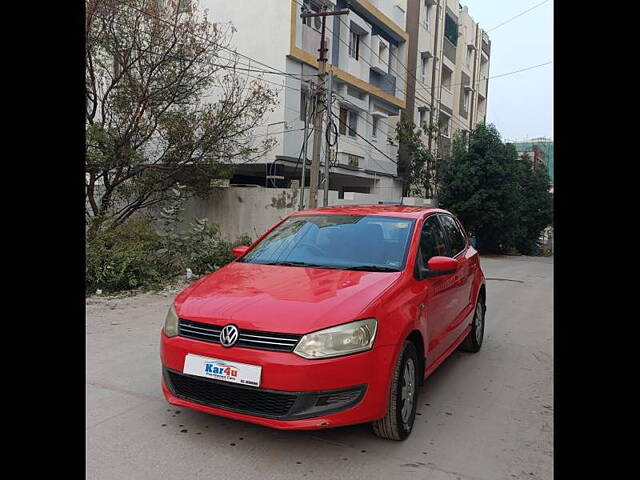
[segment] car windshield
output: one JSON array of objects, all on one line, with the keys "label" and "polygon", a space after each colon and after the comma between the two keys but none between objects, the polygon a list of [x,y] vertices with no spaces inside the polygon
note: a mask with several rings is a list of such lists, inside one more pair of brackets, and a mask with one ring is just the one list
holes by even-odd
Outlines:
[{"label": "car windshield", "polygon": [[272,231],[239,261],[248,263],[267,264],[322,268],[388,272],[401,271],[404,266],[409,241],[414,221],[409,219],[375,216],[339,215],[292,216]]}]

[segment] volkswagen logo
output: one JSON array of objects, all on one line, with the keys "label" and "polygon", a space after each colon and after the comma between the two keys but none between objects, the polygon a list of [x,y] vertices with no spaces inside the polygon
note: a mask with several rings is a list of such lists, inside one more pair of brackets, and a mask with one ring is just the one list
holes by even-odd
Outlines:
[{"label": "volkswagen logo", "polygon": [[239,333],[237,327],[234,325],[227,325],[221,330],[220,337],[220,343],[225,347],[230,347],[234,345],[238,339]]}]

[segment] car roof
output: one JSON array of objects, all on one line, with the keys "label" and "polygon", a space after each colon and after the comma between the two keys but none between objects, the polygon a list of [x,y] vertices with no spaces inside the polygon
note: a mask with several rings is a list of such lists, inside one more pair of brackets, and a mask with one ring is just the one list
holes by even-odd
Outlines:
[{"label": "car roof", "polygon": [[444,210],[438,208],[430,207],[395,205],[344,205],[340,206],[333,206],[299,211],[290,216],[319,215],[357,215],[382,216],[417,219],[422,217],[427,213],[433,212],[450,213]]}]

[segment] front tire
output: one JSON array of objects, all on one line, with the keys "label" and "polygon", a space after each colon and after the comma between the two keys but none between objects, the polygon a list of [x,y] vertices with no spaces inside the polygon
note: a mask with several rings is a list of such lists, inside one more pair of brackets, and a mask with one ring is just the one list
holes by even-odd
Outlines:
[{"label": "front tire", "polygon": [[473,353],[478,352],[481,348],[484,336],[485,320],[485,316],[486,308],[482,297],[480,297],[476,305],[472,327],[465,340],[461,343],[460,348],[463,351]]},{"label": "front tire", "polygon": [[399,358],[394,368],[388,408],[386,416],[372,423],[374,434],[382,438],[398,441],[406,439],[411,432],[415,421],[419,380],[419,365],[416,347],[412,342],[405,341]]}]

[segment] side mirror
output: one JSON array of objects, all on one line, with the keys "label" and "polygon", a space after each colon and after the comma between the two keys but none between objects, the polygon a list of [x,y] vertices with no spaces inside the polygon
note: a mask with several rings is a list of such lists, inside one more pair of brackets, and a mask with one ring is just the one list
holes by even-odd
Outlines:
[{"label": "side mirror", "polygon": [[429,259],[426,266],[427,270],[422,272],[423,274],[423,278],[429,278],[438,276],[447,275],[455,273],[458,267],[458,260],[449,257],[439,256],[435,256]]},{"label": "side mirror", "polygon": [[232,249],[232,253],[235,258],[238,258],[244,255],[249,248],[249,246],[237,246]]}]

